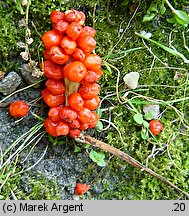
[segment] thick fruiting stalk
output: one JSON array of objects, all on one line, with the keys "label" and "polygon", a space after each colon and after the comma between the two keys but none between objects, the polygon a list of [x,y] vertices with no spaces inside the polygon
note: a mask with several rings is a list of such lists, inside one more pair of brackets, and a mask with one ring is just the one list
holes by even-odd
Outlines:
[{"label": "thick fruiting stalk", "polygon": [[80,85],[81,84],[77,82],[73,82],[69,80],[66,78],[64,78],[65,88],[66,88],[65,95],[65,104],[66,106],[70,105],[68,103],[68,96],[75,92],[79,92],[78,91]]}]

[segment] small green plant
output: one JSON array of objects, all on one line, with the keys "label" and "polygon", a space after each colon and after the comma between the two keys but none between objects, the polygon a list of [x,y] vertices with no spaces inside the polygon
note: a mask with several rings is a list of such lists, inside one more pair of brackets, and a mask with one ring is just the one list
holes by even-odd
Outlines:
[{"label": "small green plant", "polygon": [[150,21],[155,18],[158,14],[163,15],[165,14],[166,10],[165,4],[170,8],[173,14],[173,17],[169,19],[167,19],[168,22],[175,25],[180,25],[184,27],[187,27],[189,23],[189,18],[188,14],[184,11],[180,10],[176,10],[171,4],[168,0],[162,0],[162,2],[158,1],[153,1],[148,9],[146,14],[143,18],[143,22],[147,22]]},{"label": "small green plant", "polygon": [[144,16],[142,21],[145,22],[152,21],[150,20],[154,19],[155,15],[156,17],[159,12],[162,16],[164,13],[165,13],[166,9],[164,6],[164,4],[161,4],[152,2],[150,6],[147,11],[147,14]]},{"label": "small green plant", "polygon": [[148,112],[150,113],[146,113],[144,116],[140,113],[138,113],[134,114],[133,118],[136,123],[142,126],[141,135],[142,139],[146,140],[147,139],[149,138],[149,123],[145,120],[149,120],[153,119],[154,113],[152,112]]},{"label": "small green plant", "polygon": [[187,27],[189,23],[189,18],[188,14],[184,11],[180,10],[176,10],[170,3],[168,0],[165,0],[166,4],[168,5],[171,10],[173,14],[173,18],[166,20],[169,22],[173,24],[179,24],[183,26],[183,27]]},{"label": "small green plant", "polygon": [[89,157],[91,158],[93,162],[94,162],[99,166],[104,167],[106,164],[104,160],[105,159],[105,155],[104,152],[96,152],[95,150],[91,150],[90,153]]}]

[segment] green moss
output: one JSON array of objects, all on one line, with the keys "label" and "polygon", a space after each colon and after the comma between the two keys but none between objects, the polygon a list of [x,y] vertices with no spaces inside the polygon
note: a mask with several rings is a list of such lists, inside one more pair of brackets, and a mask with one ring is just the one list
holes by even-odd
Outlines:
[{"label": "green moss", "polygon": [[60,195],[59,193],[60,189],[57,185],[55,181],[50,180],[46,179],[43,175],[35,173],[31,174],[32,173],[28,174],[24,174],[15,176],[10,176],[6,182],[2,190],[1,191],[2,199],[6,200],[13,199],[14,199],[13,195],[14,196],[19,200],[43,200],[41,199],[48,200],[56,200],[60,199]]}]

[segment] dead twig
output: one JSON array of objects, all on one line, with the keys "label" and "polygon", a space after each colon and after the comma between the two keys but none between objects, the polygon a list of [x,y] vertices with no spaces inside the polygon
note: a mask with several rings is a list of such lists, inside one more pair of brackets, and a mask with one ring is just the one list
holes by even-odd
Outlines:
[{"label": "dead twig", "polygon": [[158,174],[152,170],[148,168],[143,165],[138,161],[133,158],[129,155],[123,152],[118,149],[111,146],[90,136],[86,134],[82,134],[79,139],[78,141],[86,143],[95,147],[99,148],[112,154],[122,159],[127,162],[131,165],[144,171],[154,177],[162,181],[166,184],[173,188],[184,195],[188,198],[189,198],[189,194],[186,192],[182,190],[165,178]]}]

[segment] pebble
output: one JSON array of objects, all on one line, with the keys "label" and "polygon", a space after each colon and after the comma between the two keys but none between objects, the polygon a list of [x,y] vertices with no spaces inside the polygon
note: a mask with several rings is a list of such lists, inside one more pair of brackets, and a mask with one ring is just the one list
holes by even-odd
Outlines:
[{"label": "pebble", "polygon": [[140,76],[138,72],[131,72],[127,74],[126,74],[123,79],[125,83],[126,86],[130,89],[136,89],[138,85],[138,81]]},{"label": "pebble", "polygon": [[160,114],[160,106],[155,104],[152,104],[148,105],[144,105],[143,108],[143,112],[146,113],[153,112],[154,114],[154,115],[153,119],[157,119],[159,114]]},{"label": "pebble", "polygon": [[19,75],[15,72],[13,71],[11,72],[0,81],[0,93],[5,94],[3,95],[8,95],[15,91],[20,84],[21,83],[21,79]]},{"label": "pebble", "polygon": [[[34,77],[32,74],[33,70],[34,69],[30,68],[28,64],[23,64],[22,66],[21,64],[20,70],[21,74],[25,81],[29,84],[33,84],[39,81],[41,78]],[[40,87],[40,83],[34,86],[36,88]]]}]

